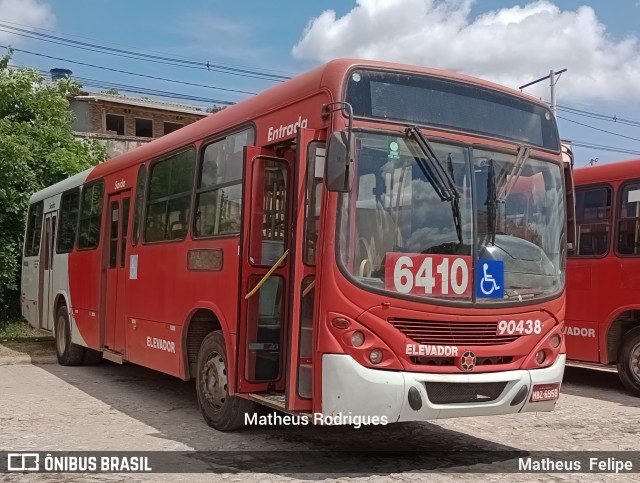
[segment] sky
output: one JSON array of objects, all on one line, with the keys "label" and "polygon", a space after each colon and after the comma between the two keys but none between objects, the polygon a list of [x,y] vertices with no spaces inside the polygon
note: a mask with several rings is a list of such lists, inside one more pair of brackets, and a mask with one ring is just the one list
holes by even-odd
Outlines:
[{"label": "sky", "polygon": [[[55,67],[73,70],[73,76],[93,85],[88,90],[105,90],[95,85],[107,82],[193,97],[175,101],[207,107],[217,102],[238,102],[279,82],[274,76],[292,77],[335,57],[377,59],[454,70],[515,88],[556,71],[568,69],[556,80],[557,114],[561,137],[573,142],[577,167],[640,157],[640,0],[595,1],[551,0],[512,2],[496,0],[348,0],[314,1],[286,0],[260,1],[191,0],[187,2],[138,0],[0,0],[0,45],[15,47],[11,65],[31,67],[45,71]],[[190,62],[147,61],[102,52],[101,46]],[[550,91],[548,79],[523,91],[549,102]],[[100,47],[70,46],[68,40]]]}]

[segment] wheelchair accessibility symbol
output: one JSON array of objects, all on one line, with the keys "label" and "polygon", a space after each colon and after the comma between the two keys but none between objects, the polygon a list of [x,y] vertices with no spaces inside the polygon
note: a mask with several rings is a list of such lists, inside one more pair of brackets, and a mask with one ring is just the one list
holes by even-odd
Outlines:
[{"label": "wheelchair accessibility symbol", "polygon": [[476,272],[476,293],[479,298],[504,298],[504,265],[503,261],[487,260],[478,260],[478,266]]}]

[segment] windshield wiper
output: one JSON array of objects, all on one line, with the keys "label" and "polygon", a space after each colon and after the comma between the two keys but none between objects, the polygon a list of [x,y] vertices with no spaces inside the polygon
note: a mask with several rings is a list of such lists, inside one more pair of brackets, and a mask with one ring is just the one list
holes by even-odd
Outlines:
[{"label": "windshield wiper", "polygon": [[[459,198],[460,195],[455,184],[445,169],[441,161],[438,159],[429,142],[418,128],[414,127],[408,127],[405,132],[408,137],[412,137],[424,155],[424,158],[417,157],[418,163],[424,174],[429,174],[428,178],[431,182],[442,201],[450,201],[454,198]],[[424,164],[425,158],[430,165]]]},{"label": "windshield wiper", "polygon": [[488,228],[491,238],[491,244],[495,245],[496,230],[497,222],[497,206],[498,200],[496,194],[496,181],[495,174],[494,161],[491,157],[488,162],[487,183],[487,197],[485,203],[487,210],[487,216]]},{"label": "windshield wiper", "polygon": [[[463,242],[462,234],[461,221],[461,214],[459,204],[459,198],[460,196],[458,192],[451,201],[451,205],[455,228],[459,243]],[[450,178],[453,182],[455,188],[455,180],[453,168],[453,162],[452,157],[450,152],[447,157],[447,162],[448,170]]]},{"label": "windshield wiper", "polygon": [[521,145],[518,147],[516,159],[510,172],[506,174],[505,178],[506,182],[502,186],[497,197],[498,202],[505,202],[507,197],[517,182],[522,172],[524,166],[530,155],[531,148]]},{"label": "windshield wiper", "polygon": [[498,191],[493,158],[489,160],[489,165],[487,179],[487,198],[485,204],[487,207],[488,227],[491,238],[491,244],[495,246],[495,241],[497,226],[497,207],[499,203],[505,203],[506,199],[513,188],[516,184],[530,155],[531,148],[520,145],[518,148],[516,158],[510,171],[505,173],[500,178],[504,180]]},{"label": "windshield wiper", "polygon": [[415,127],[408,127],[405,132],[408,137],[412,137],[424,155],[424,158],[419,156],[415,158],[418,165],[422,171],[425,177],[430,183],[442,201],[449,201],[451,205],[455,228],[459,243],[462,243],[461,214],[459,206],[459,201],[460,195],[453,178],[453,169],[451,155],[448,156],[448,165],[449,171],[447,171],[435,153],[429,142],[419,129]]}]

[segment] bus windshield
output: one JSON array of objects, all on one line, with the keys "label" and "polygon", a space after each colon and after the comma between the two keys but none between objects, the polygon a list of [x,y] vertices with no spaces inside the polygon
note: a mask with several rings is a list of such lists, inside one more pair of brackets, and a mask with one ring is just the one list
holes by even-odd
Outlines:
[{"label": "bus windshield", "polygon": [[[415,140],[407,136],[370,133],[356,133],[356,173],[352,191],[341,195],[338,247],[340,263],[349,276],[366,287],[398,295],[430,297],[482,303],[496,300],[477,296],[473,289],[472,269],[478,260],[501,260],[504,264],[504,298],[518,300],[548,296],[560,292],[564,283],[562,254],[565,220],[562,176],[560,166],[552,162],[528,158],[515,176],[513,166],[518,157],[516,153],[491,152],[463,145],[430,142],[433,152],[455,186],[458,197],[442,197],[434,171],[422,156]],[[503,193],[504,200],[491,200],[492,185],[497,193]]]}]

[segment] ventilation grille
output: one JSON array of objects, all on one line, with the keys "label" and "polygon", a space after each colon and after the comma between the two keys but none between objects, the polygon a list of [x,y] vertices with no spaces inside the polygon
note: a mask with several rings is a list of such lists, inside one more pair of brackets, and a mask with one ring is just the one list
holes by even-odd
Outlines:
[{"label": "ventilation grille", "polygon": [[389,322],[406,336],[416,342],[422,344],[447,345],[470,346],[482,346],[508,344],[518,339],[519,335],[496,335],[498,322],[454,322],[419,320],[406,320],[390,319]]},{"label": "ventilation grille", "polygon": [[499,397],[506,386],[507,382],[477,383],[454,383],[432,382],[426,382],[425,385],[428,397],[431,402],[435,404],[470,403],[480,403],[493,401]]}]

